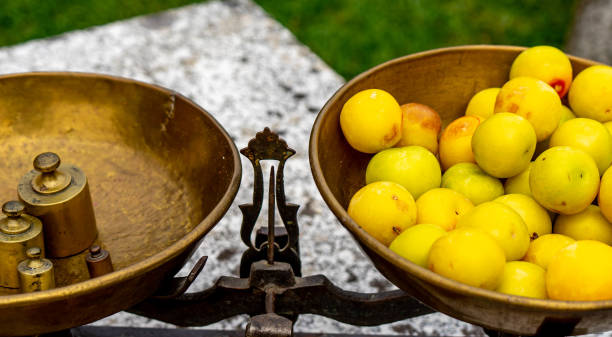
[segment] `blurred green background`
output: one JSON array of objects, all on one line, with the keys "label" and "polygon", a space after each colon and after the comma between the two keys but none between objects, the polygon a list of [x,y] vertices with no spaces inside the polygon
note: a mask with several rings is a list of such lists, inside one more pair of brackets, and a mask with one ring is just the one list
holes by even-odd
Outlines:
[{"label": "blurred green background", "polygon": [[[298,39],[308,46],[341,75],[348,79],[375,65],[396,57],[429,49],[462,44],[505,44],[531,46],[541,44],[547,44],[562,48],[566,42],[577,0],[335,0],[254,0],[272,16],[292,31]],[[189,0],[0,0],[0,46],[9,45],[136,16],[203,1]]]}]

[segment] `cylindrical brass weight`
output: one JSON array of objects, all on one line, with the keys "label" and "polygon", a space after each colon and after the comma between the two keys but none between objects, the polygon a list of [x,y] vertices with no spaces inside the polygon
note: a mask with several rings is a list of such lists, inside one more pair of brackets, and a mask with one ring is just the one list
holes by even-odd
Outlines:
[{"label": "cylindrical brass weight", "polygon": [[113,268],[111,258],[109,252],[103,249],[98,245],[93,245],[90,249],[87,257],[86,258],[87,265],[91,279],[92,278],[100,276],[113,272]]},{"label": "cylindrical brass weight", "polygon": [[52,262],[49,260],[41,257],[41,250],[37,247],[31,247],[26,252],[28,259],[19,263],[18,268],[21,290],[24,293],[46,290],[55,288],[55,282],[53,266]]},{"label": "cylindrical brass weight", "polygon": [[20,288],[19,273],[18,275],[17,267],[20,262],[26,259],[26,249],[33,247],[40,247],[41,255],[44,256],[44,244],[42,228],[42,224],[40,220],[30,215],[24,214],[25,205],[18,201],[9,201],[2,206],[2,211],[6,217],[0,219],[0,287],[3,294],[12,293],[18,293]]},{"label": "cylindrical brass weight", "polygon": [[54,153],[47,152],[39,155],[34,159],[34,169],[25,175],[20,182],[18,188],[19,198],[25,203],[27,212],[40,218],[43,223],[45,241],[46,255],[51,258],[60,258],[74,255],[84,251],[91,246],[97,235],[96,223],[90,194],[86,176],[80,169],[72,165],[60,164],[60,157]]}]

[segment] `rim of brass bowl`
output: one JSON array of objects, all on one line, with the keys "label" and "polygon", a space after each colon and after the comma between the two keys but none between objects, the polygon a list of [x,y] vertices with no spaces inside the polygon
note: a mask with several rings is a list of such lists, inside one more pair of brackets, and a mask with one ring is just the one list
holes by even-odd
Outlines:
[{"label": "rim of brass bowl", "polygon": [[156,85],[117,76],[80,72],[30,72],[4,75],[0,75],[0,81],[11,78],[34,76],[49,77],[60,76],[96,78],[119,82],[135,84],[156,91],[166,94],[171,94],[182,98],[188,104],[200,111],[204,117],[217,127],[230,147],[234,164],[234,170],[227,190],[214,208],[205,218],[183,237],[161,251],[143,260],[129,266],[105,275],[70,285],[40,292],[0,296],[0,309],[15,306],[25,306],[32,303],[39,303],[50,302],[57,299],[96,292],[125,280],[155,269],[185,251],[191,245],[199,240],[217,224],[229,208],[237,193],[240,184],[242,171],[240,158],[236,146],[221,124],[204,109],[188,98],[172,90]]},{"label": "rim of brass bowl", "polygon": [[[313,126],[310,139],[309,156],[311,168],[315,182],[324,200],[341,223],[366,246],[395,266],[433,285],[458,293],[465,295],[482,297],[495,301],[508,302],[517,305],[531,308],[557,310],[585,311],[612,308],[612,300],[598,301],[566,301],[537,299],[505,294],[490,290],[483,289],[471,286],[449,279],[417,265],[399,256],[371,236],[351,219],[347,212],[334,196],[324,177],[318,155],[320,148],[319,140],[322,126],[326,120],[330,117],[329,108],[332,104],[337,104],[337,99],[355,83],[389,66],[409,60],[414,60],[451,52],[481,50],[506,50],[514,52],[523,51],[525,47],[507,46],[477,45],[462,46],[436,49],[409,55],[391,60],[368,70],[355,77],[340,88],[328,101],[318,115]],[[568,55],[571,60],[591,64],[598,64],[593,61]]]}]

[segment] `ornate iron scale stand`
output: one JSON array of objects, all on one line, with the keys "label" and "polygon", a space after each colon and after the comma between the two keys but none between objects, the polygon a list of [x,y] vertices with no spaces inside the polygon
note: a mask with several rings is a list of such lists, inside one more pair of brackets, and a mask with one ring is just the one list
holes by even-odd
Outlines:
[{"label": "ornate iron scale stand", "polygon": [[[298,205],[286,202],[283,173],[286,161],[296,152],[267,127],[263,132],[258,133],[241,152],[252,163],[254,171],[253,204],[239,205],[243,215],[241,238],[248,248],[242,255],[240,270],[240,278],[223,276],[209,289],[196,293],[184,293],[206,264],[207,257],[201,258],[187,277],[174,278],[158,291],[157,295],[129,309],[132,313],[184,327],[204,326],[240,314],[248,314],[250,319],[245,332],[246,337],[278,337],[293,336],[293,325],[300,314],[314,314],[329,317],[341,322],[362,326],[380,325],[435,312],[401,290],[367,294],[342,290],[333,284],[323,275],[302,277],[298,243],[299,233],[297,218]],[[255,241],[251,238],[264,201],[263,174],[261,160],[278,160],[278,170],[270,169],[268,208],[268,226],[255,231]],[[537,334],[544,336],[562,336],[572,331],[573,327],[555,324]],[[74,333],[78,336],[110,336],[118,331],[110,332],[101,328]],[[282,221],[282,226],[276,226],[274,222],[277,207]],[[490,336],[513,336],[499,332],[484,330]],[[156,333],[151,331],[145,334],[134,333],[138,336],[152,336]],[[240,334],[229,332],[225,336],[236,336]]]},{"label": "ornate iron scale stand", "polygon": [[[292,336],[293,325],[299,314],[307,313],[325,316],[343,322],[356,325],[378,325],[434,312],[400,290],[373,294],[367,294],[345,291],[335,286],[323,275],[301,277],[301,263],[299,255],[297,211],[300,205],[287,203],[284,188],[284,169],[286,161],[296,153],[277,135],[266,128],[263,132],[258,133],[240,152],[250,160],[254,170],[253,204],[239,205],[243,215],[240,237],[248,248],[242,255],[240,270],[240,278],[223,276],[209,289],[196,293],[183,294],[203,266],[205,258],[201,259],[188,277],[174,280],[156,296],[130,309],[132,313],[181,326],[204,326],[226,318],[245,313],[251,316],[245,336]],[[264,184],[261,164],[263,160],[278,160],[278,170],[270,169],[268,201],[268,226],[257,231],[253,242],[252,235],[264,202]],[[274,220],[277,207],[283,226],[275,226]]]}]

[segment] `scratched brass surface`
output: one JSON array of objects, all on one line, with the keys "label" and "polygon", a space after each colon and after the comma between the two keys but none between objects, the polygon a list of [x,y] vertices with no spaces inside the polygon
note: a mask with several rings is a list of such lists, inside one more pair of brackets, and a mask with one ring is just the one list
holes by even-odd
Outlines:
[{"label": "scratched brass surface", "polygon": [[[209,114],[186,98],[169,90],[131,80],[91,74],[65,73],[36,73],[0,76],[0,167],[0,201],[15,199],[19,178],[32,169],[32,161],[37,154],[48,151],[56,152],[64,163],[74,164],[83,170],[87,176],[99,233],[97,240],[112,256],[115,272],[93,279],[63,287],[81,276],[58,276],[57,289],[31,294],[0,296],[0,335],[33,334],[66,328],[87,323],[126,308],[151,295],[163,280],[178,270],[198,242],[224,214],[234,197],[240,182],[240,163],[235,146],[224,130]],[[83,255],[83,268],[87,272]]]},{"label": "scratched brass surface", "polygon": [[[339,115],[343,105],[352,95],[364,89],[377,88],[390,92],[400,103],[417,102],[429,105],[440,113],[444,125],[464,114],[469,99],[478,91],[490,87],[499,87],[507,80],[512,61],[523,48],[502,46],[466,46],[462,47],[440,49],[399,58],[378,66],[356,77],[336,92],[319,113],[312,130],[309,154],[314,179],[324,199],[341,223],[349,230],[372,260],[378,270],[397,286],[413,295],[424,303],[437,310],[462,320],[490,328],[517,334],[531,335],[536,333],[545,320],[553,324],[578,323],[572,333],[581,334],[612,330],[612,301],[576,302],[541,300],[503,294],[473,287],[450,280],[418,266],[400,257],[369,235],[348,216],[346,209],[353,194],[365,184],[365,170],[371,155],[360,153],[350,147],[343,136],[339,124]],[[588,60],[571,57],[574,74],[595,63]]]}]

